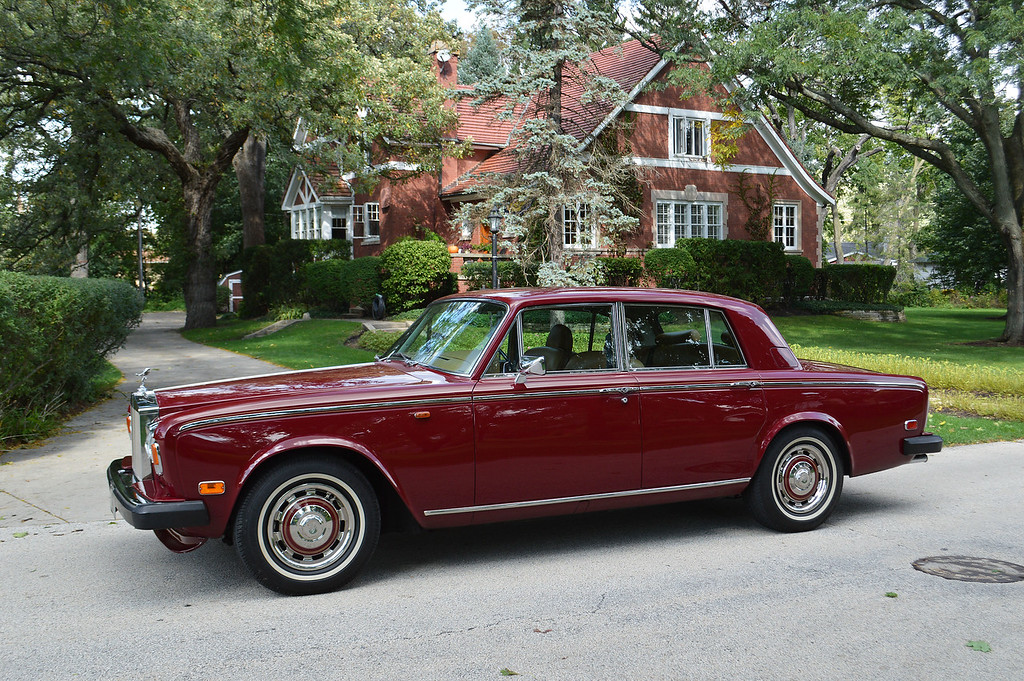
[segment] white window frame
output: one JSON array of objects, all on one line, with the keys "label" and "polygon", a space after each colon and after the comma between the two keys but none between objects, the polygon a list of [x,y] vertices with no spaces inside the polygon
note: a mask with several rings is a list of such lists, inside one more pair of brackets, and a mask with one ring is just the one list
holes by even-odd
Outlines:
[{"label": "white window frame", "polygon": [[786,252],[801,252],[800,239],[800,204],[791,202],[775,202],[772,207],[772,237],[775,242],[782,243]]},{"label": "white window frame", "polygon": [[[701,116],[685,115],[672,115],[670,119],[670,157],[709,158],[711,150],[710,125],[710,118]],[[700,130],[699,145],[697,143],[698,138],[694,131]]]},{"label": "white window frame", "polygon": [[[343,230],[345,234],[344,240],[349,240],[351,235],[347,218],[343,215],[331,215],[330,222],[330,239],[334,239],[334,231],[337,229]],[[337,227],[336,222],[341,222],[343,226]]]},{"label": "white window frame", "polygon": [[[380,204],[376,202],[369,202],[364,204],[365,212],[365,239],[368,241],[379,241],[380,235],[380,227],[381,217]],[[372,225],[376,221],[376,229],[374,230]]]},{"label": "white window frame", "polygon": [[586,205],[564,206],[561,211],[562,233],[562,242],[565,249],[581,250],[597,248],[597,238],[592,209]]},{"label": "white window frame", "polygon": [[352,238],[364,238],[365,232],[364,207],[360,204],[351,206],[351,226]]},{"label": "white window frame", "polygon": [[[655,248],[672,248],[679,240],[693,238],[713,238],[721,241],[725,238],[724,219],[724,205],[718,202],[702,201],[675,201],[658,199],[655,204]],[[712,216],[717,216],[717,220],[712,220]]]}]

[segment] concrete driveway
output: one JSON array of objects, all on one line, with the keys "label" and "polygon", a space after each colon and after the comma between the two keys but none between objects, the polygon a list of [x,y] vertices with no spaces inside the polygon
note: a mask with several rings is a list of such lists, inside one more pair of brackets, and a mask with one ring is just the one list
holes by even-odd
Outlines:
[{"label": "concrete driveway", "polygon": [[[110,460],[126,452],[122,399],[82,414],[66,433],[37,448],[5,455],[0,470],[4,502],[0,524],[0,668],[4,679],[77,678],[209,679],[298,678],[379,679],[499,679],[503,668],[525,679],[1024,679],[1024,582],[999,584],[952,581],[915,571],[910,563],[928,556],[973,556],[1024,564],[1024,442],[957,447],[933,456],[931,461],[848,481],[838,511],[814,533],[776,534],[754,524],[737,498],[418,534],[386,535],[363,575],[340,592],[304,598],[282,598],[254,584],[230,547],[215,541],[188,555],[170,554],[152,536],[109,517],[104,471]],[[173,330],[184,320],[168,315],[150,316],[115,360],[127,375],[152,364],[151,386],[265,371],[269,365],[183,342]],[[985,642],[991,652],[973,650],[968,642]]]}]

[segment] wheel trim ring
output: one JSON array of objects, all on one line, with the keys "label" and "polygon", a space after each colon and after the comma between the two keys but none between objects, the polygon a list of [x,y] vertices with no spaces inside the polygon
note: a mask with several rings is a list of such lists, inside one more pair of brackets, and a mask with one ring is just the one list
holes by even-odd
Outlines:
[{"label": "wheel trim ring", "polygon": [[[358,496],[346,482],[334,476],[308,473],[296,476],[278,486],[267,498],[260,510],[257,531],[257,540],[260,550],[269,566],[281,575],[296,581],[316,581],[326,579],[343,570],[354,560],[365,538],[365,511]],[[322,557],[297,560],[290,552],[281,550],[288,545],[279,534],[275,534],[274,525],[283,518],[277,513],[272,513],[271,509],[278,508],[284,499],[297,490],[328,488],[345,510],[338,510],[346,529],[339,532],[338,545],[331,547]]]},{"label": "wheel trim ring", "polygon": [[[835,491],[835,466],[832,452],[825,443],[815,438],[802,438],[788,446],[776,463],[774,481],[772,491],[780,510],[790,517],[805,520],[813,517],[825,510]],[[797,489],[793,489],[790,475],[798,467],[811,467],[816,481],[805,493],[803,483]]]}]

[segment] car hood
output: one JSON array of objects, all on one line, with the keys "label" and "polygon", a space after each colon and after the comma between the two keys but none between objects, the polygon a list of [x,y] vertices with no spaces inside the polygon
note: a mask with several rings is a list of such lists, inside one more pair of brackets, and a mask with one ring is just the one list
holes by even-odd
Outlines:
[{"label": "car hood", "polygon": [[184,410],[193,411],[199,408],[245,410],[248,404],[261,408],[311,402],[360,400],[372,396],[383,399],[400,395],[408,396],[410,389],[420,386],[426,387],[447,382],[444,376],[428,370],[405,366],[396,362],[375,362],[373,363],[295,371],[225,380],[155,390],[161,416]]}]

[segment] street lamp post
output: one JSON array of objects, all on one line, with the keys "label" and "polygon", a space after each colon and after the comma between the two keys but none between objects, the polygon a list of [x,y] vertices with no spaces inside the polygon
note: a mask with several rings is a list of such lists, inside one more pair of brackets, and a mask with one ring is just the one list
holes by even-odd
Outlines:
[{"label": "street lamp post", "polygon": [[501,222],[503,218],[501,210],[495,205],[490,212],[488,217],[489,221],[489,231],[491,236],[492,254],[492,289],[499,288],[497,265],[497,238],[500,233]]}]

